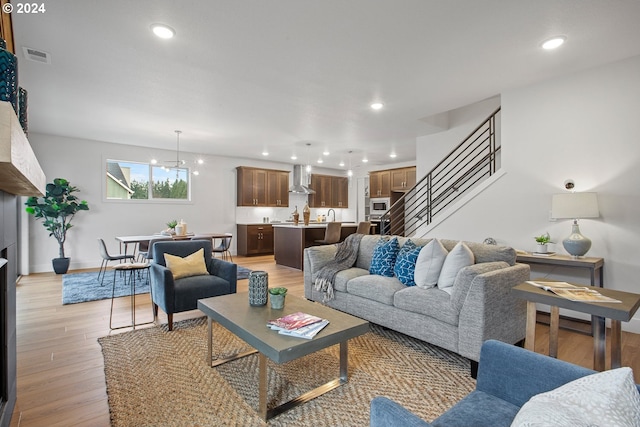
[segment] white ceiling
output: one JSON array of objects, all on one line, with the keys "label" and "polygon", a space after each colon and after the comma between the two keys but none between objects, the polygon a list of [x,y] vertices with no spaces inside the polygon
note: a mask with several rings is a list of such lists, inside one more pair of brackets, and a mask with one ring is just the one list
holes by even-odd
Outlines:
[{"label": "white ceiling", "polygon": [[[182,129],[181,148],[189,152],[260,159],[265,148],[270,153],[266,160],[290,163],[306,163],[308,142],[312,143],[309,156],[314,162],[322,148],[331,152],[322,167],[333,167],[351,151],[354,164],[365,155],[372,165],[415,160],[415,137],[433,132],[429,117],[500,94],[510,89],[640,54],[640,0],[237,0],[193,1],[163,0],[49,1],[43,14],[12,14],[19,65],[19,84],[29,91],[29,127],[32,132],[175,150],[175,129]],[[167,23],[177,31],[172,40],[157,39],[148,28],[154,22]],[[539,45],[547,37],[559,34],[568,36],[567,44],[554,52],[543,51]],[[50,53],[51,65],[27,61],[22,52],[23,46]],[[371,111],[369,103],[380,100],[386,105],[382,111]],[[391,151],[397,152],[397,159],[388,158]],[[300,160],[289,160],[294,151]]]}]

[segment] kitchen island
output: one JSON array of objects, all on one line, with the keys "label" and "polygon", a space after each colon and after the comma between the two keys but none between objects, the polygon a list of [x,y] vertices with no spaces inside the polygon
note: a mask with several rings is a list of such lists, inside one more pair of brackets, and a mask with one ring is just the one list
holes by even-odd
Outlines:
[{"label": "kitchen island", "polygon": [[[274,255],[276,264],[292,267],[301,270],[303,269],[303,252],[306,247],[314,246],[314,240],[320,240],[324,239],[327,222],[311,223],[305,226],[302,222],[297,226],[292,223],[272,224],[274,236]],[[357,223],[342,223],[341,236],[340,241],[343,241],[347,236],[356,232],[357,227]]]}]

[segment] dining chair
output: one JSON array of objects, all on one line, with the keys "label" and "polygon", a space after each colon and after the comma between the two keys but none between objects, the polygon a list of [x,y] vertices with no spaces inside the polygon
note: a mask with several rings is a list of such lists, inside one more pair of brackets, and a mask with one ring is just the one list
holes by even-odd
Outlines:
[{"label": "dining chair", "polygon": [[153,259],[153,252],[152,252],[154,244],[159,241],[163,241],[172,240],[171,236],[164,236],[160,237],[154,238],[146,242],[140,242],[138,253],[137,257],[139,262],[144,262]]},{"label": "dining chair", "polygon": [[361,221],[363,222],[359,222],[356,232],[356,234],[363,234],[367,235],[370,234],[371,226],[371,222],[369,221]]},{"label": "dining chair", "polygon": [[102,260],[97,280],[101,282],[101,286],[103,286],[104,277],[106,273],[106,269],[108,262],[113,261],[120,261],[120,262],[129,260],[129,261],[133,262],[136,256],[127,254],[109,255],[106,245],[103,239],[98,238],[99,251],[102,258]]},{"label": "dining chair", "polygon": [[225,233],[225,237],[221,239],[221,244],[213,248],[213,253],[220,253],[223,260],[227,260],[227,255],[233,263],[233,259],[230,250],[231,243],[233,235],[230,233]]},{"label": "dining chair", "polygon": [[315,240],[314,243],[318,245],[324,245],[336,243],[340,242],[341,232],[341,222],[328,222],[326,227],[324,239],[320,240]]}]

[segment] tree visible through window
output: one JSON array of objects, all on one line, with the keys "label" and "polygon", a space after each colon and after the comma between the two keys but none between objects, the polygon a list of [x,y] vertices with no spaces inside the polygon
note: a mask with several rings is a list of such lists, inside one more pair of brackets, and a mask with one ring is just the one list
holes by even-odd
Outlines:
[{"label": "tree visible through window", "polygon": [[166,199],[173,200],[189,200],[189,168],[168,168],[145,163],[111,160],[106,161],[106,193],[108,199],[127,200]]}]

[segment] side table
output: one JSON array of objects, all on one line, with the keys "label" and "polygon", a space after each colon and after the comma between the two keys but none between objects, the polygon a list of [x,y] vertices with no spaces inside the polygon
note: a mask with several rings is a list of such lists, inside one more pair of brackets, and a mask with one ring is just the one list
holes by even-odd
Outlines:
[{"label": "side table", "polygon": [[[144,262],[146,263],[124,263],[118,264],[112,267],[114,270],[114,278],[112,287],[112,291],[110,315],[110,320],[109,325],[111,330],[126,328],[140,326],[153,323],[156,319],[154,318],[150,321],[143,323],[136,323],[136,312],[135,308],[136,286],[137,278],[142,278],[146,275],[147,281],[149,277],[148,271],[150,267],[150,263]],[[113,327],[112,323],[113,317],[113,309],[115,293],[116,276],[120,272],[124,275],[125,285],[129,284],[131,293],[130,297],[131,303],[131,323],[127,325]]]},{"label": "side table", "polygon": [[[577,258],[567,255],[561,255],[557,254],[549,256],[536,255],[525,253],[519,253],[516,258],[516,262],[532,265],[540,265],[556,267],[580,269],[585,269],[589,270],[590,276],[590,285],[595,286],[604,287],[604,259],[596,257],[585,257]],[[593,325],[589,327],[588,322],[580,319],[566,318],[562,317],[566,322],[561,327],[565,329],[569,329],[578,332],[593,335]],[[539,321],[544,324],[548,323],[539,316]],[[589,328],[589,332],[586,332],[582,325]],[[549,313],[551,318],[554,313]],[[555,309],[552,307],[551,312]],[[556,306],[555,310],[559,310]],[[596,284],[596,278],[598,279]]]},{"label": "side table", "polygon": [[621,321],[629,321],[634,315],[640,306],[640,294],[593,287],[599,292],[604,295],[621,301],[621,303],[598,303],[579,301],[572,301],[545,290],[526,283],[522,283],[512,288],[516,296],[527,301],[527,315],[525,348],[534,352],[536,317],[536,302],[552,306],[549,339],[550,357],[557,357],[558,339],[559,307],[590,314],[594,331],[594,369],[600,371],[605,370],[606,334],[606,318],[611,319],[611,369],[621,366]]},{"label": "side table", "polygon": [[604,258],[590,257],[574,258],[568,255],[562,255],[542,256],[530,254],[517,254],[516,262],[530,264],[536,264],[572,268],[579,268],[588,269],[590,272],[590,286],[596,286],[596,276],[598,280],[597,286],[602,287],[604,286],[603,279],[604,275],[603,271],[604,267]]}]

